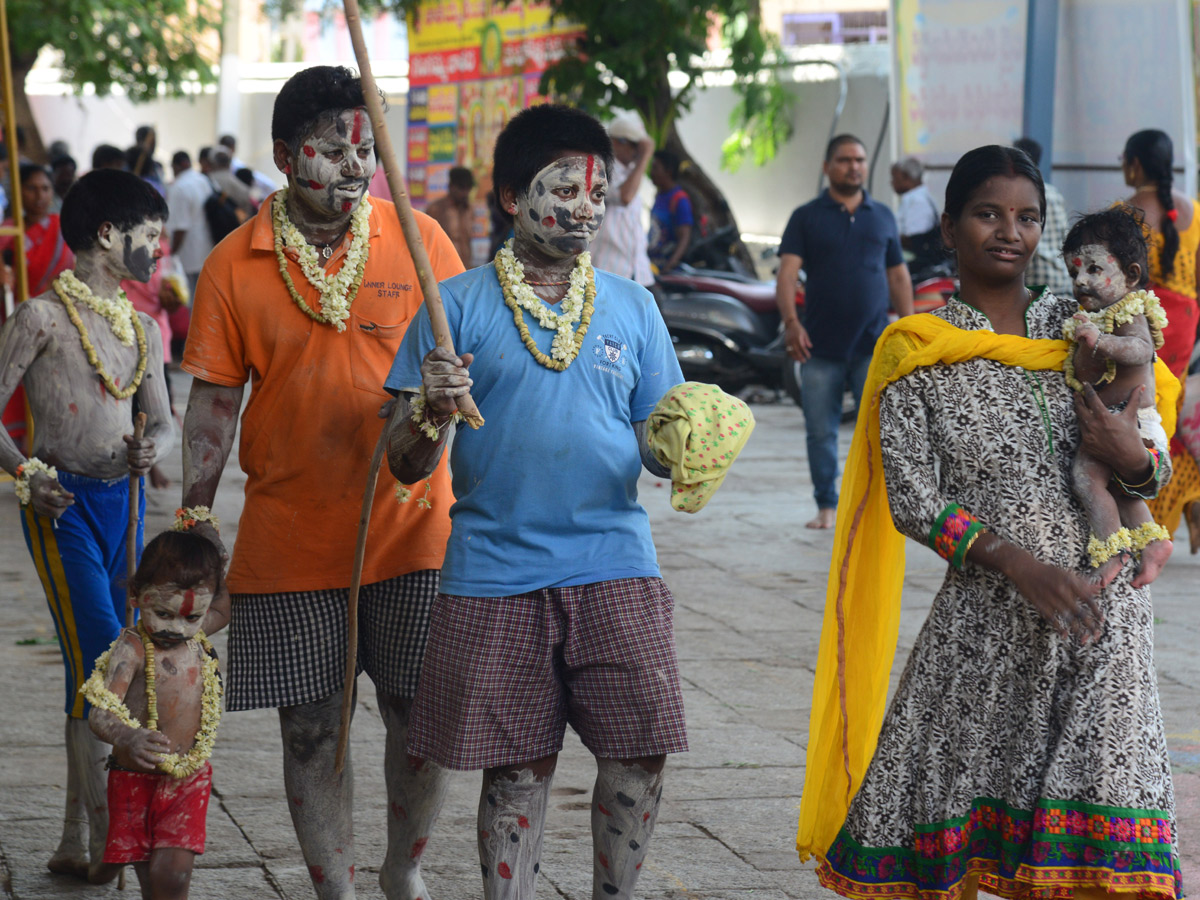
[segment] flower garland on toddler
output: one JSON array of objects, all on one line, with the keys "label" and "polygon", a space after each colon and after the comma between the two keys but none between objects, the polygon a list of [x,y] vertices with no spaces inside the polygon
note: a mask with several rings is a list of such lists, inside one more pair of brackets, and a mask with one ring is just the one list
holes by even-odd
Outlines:
[{"label": "flower garland on toddler", "polygon": [[19,465],[16,470],[16,478],[14,482],[14,490],[19,503],[23,507],[28,505],[31,501],[31,491],[29,483],[32,475],[39,473],[44,474],[53,479],[57,479],[57,471],[55,467],[44,463],[36,457],[31,457]]},{"label": "flower garland on toddler", "polygon": [[[524,268],[513,252],[511,239],[495,255],[495,268],[505,301],[510,309],[524,345],[540,364],[555,371],[564,371],[576,358],[589,328],[596,294],[594,274],[590,254],[585,251],[578,256],[570,277],[568,289],[561,302],[561,310],[557,313],[539,298],[524,280]],[[555,332],[549,357],[539,349],[530,334],[522,313],[523,309],[531,313],[542,327]]]},{"label": "flower garland on toddler", "polygon": [[[200,728],[189,751],[182,755],[174,753],[164,754],[157,764],[158,770],[177,779],[185,778],[195,773],[211,757],[221,716],[221,701],[223,690],[218,670],[218,662],[212,644],[201,630],[194,637],[206,655],[203,665],[203,690]],[[128,727],[156,731],[158,723],[154,645],[140,621],[135,628],[145,651],[144,673],[148,714],[145,726],[133,717],[125,703],[105,686],[111,654],[122,637],[118,638],[97,660],[92,674],[79,691],[93,707],[107,711]]]},{"label": "flower garland on toddler", "polygon": [[[1161,349],[1164,341],[1163,330],[1167,325],[1167,318],[1156,295],[1151,291],[1139,290],[1128,293],[1119,301],[1101,310],[1089,311],[1080,308],[1077,312],[1083,314],[1105,334],[1112,334],[1116,328],[1129,323],[1138,315],[1145,315],[1150,330],[1155,349]],[[1067,384],[1076,391],[1081,391],[1084,385],[1075,377],[1074,356],[1077,344],[1076,334],[1080,323],[1072,317],[1064,321],[1062,329],[1063,336],[1071,345],[1064,363],[1064,374]],[[1115,377],[1116,363],[1109,358],[1106,367],[1106,371],[1099,383],[1108,383]]]}]

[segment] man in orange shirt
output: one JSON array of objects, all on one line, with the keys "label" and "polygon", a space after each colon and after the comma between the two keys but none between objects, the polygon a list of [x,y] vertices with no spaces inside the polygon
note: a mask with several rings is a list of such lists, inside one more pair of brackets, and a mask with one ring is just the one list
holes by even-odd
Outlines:
[{"label": "man in orange shirt", "polygon": [[[318,898],[354,897],[352,767],[333,773],[346,649],[346,606],[356,531],[369,459],[384,422],[377,414],[388,398],[382,386],[408,323],[423,301],[392,204],[366,196],[376,164],[360,81],[345,68],[313,67],[290,78],[277,97],[272,124],[275,163],[289,183],[209,255],[199,279],[183,368],[195,376],[184,424],[184,507],[211,506],[234,439],[245,383],[253,385],[242,421],[239,461],[247,477],[245,501],[227,581],[232,598],[227,695],[228,710],[277,707],[281,721],[288,806]],[[400,505],[387,478],[378,484],[364,566],[359,627],[361,665],[373,679],[387,732],[385,767],[389,803],[388,850],[379,880],[389,900],[427,898],[419,871],[420,857],[444,796],[446,774],[433,764],[412,765],[405,754],[411,698],[415,691],[449,529],[450,483],[444,464],[432,473],[417,502]],[[464,271],[453,245],[433,219],[416,214],[438,280]]]}]

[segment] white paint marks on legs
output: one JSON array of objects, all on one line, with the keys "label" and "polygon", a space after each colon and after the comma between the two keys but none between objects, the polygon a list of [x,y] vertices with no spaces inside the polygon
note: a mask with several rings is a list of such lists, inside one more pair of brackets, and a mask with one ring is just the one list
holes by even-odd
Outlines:
[{"label": "white paint marks on legs", "polygon": [[516,780],[502,775],[489,782],[485,776],[478,816],[478,844],[484,887],[484,900],[530,900],[534,897],[536,877],[539,871],[545,819],[552,776],[548,775],[539,780],[530,769],[520,771]]},{"label": "white paint marks on legs", "polygon": [[662,793],[663,772],[651,773],[638,765],[627,766],[617,760],[597,759],[598,768],[591,813],[594,859],[593,900],[631,900],[657,817]]},{"label": "white paint marks on legs", "polygon": [[387,900],[431,900],[420,873],[420,863],[432,830],[443,806],[450,778],[448,771],[431,762],[412,759],[406,753],[411,702],[376,690],[379,707],[386,729],[384,766],[388,797],[387,852],[380,874],[380,885]]},{"label": "white paint marks on legs", "polygon": [[87,878],[89,857],[89,818],[83,790],[83,774],[77,760],[86,758],[72,745],[91,735],[85,720],[72,719],[68,715],[65,726],[65,743],[67,754],[67,787],[63,826],[59,845],[46,865],[50,871],[59,874],[68,874],[83,878]]},{"label": "white paint marks on legs", "polygon": [[283,747],[284,778],[287,800],[296,833],[318,900],[354,900],[355,864],[352,813],[353,801],[353,767],[349,750],[342,775],[336,775],[334,766],[340,722],[341,691],[311,703],[279,709]]}]

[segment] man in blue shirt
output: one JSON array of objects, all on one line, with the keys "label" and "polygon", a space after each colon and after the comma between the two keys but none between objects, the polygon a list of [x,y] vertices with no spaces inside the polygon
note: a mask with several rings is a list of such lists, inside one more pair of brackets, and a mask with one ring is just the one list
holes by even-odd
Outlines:
[{"label": "man in blue shirt", "polygon": [[659,150],[654,153],[649,175],[650,179],[658,191],[651,212],[651,221],[648,239],[650,260],[660,272],[669,272],[681,262],[689,247],[695,223],[690,198],[684,189],[676,183],[681,164],[679,157],[669,151]]},{"label": "man in blue shirt", "polygon": [[436,347],[427,311],[409,326],[385,386],[401,404],[389,427],[389,466],[405,485],[425,480],[443,451],[458,397],[469,389],[486,421],[479,430],[460,430],[451,449],[454,497],[450,535],[409,735],[409,755],[457,770],[484,769],[478,820],[479,848],[486,900],[533,897],[551,781],[567,723],[597,758],[598,774],[592,802],[594,896],[630,899],[657,815],[666,754],[687,749],[672,626],[672,598],[660,576],[646,512],[637,501],[637,480],[643,465],[663,477],[666,471],[647,449],[645,422],[662,396],[683,381],[668,334],[650,292],[634,282],[594,269],[586,251],[604,216],[613,148],[604,127],[584,112],[547,103],[514,116],[495,142],[493,176],[497,201],[514,219],[515,238],[489,264],[443,282],[440,291],[457,356]]},{"label": "man in blue shirt", "polygon": [[[829,141],[823,169],[830,186],[818,198],[794,210],[781,241],[776,295],[783,322],[789,354],[802,364],[801,384],[810,471],[819,513],[806,527],[818,529],[833,528],[838,498],[837,440],[844,390],[851,389],[858,404],[876,341],[888,323],[889,304],[901,317],[913,313],[912,283],[903,259],[896,223],[890,209],[871,198],[864,188],[867,164],[865,145],[853,135],[842,134]],[[795,294],[800,268],[807,274],[803,324],[796,313]]]}]

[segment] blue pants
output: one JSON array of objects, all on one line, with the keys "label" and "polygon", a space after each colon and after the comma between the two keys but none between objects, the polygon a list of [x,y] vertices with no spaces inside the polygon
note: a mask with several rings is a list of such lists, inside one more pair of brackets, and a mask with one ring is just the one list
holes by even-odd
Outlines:
[{"label": "blue pants", "polygon": [[816,503],[819,509],[836,509],[838,502],[838,433],[842,413],[844,392],[848,388],[852,391],[856,404],[860,404],[871,356],[867,355],[843,361],[812,357],[801,366],[802,409],[805,417],[807,450]]},{"label": "blue pants", "polygon": [[[91,673],[97,658],[106,651],[124,626],[126,603],[126,535],[129,518],[129,478],[101,480],[59,471],[58,480],[63,487],[74,494],[74,502],[57,521],[36,514],[31,506],[21,507],[22,524],[27,545],[41,581],[56,628],[66,674],[66,712],[70,717],[86,719],[90,706],[78,692]],[[136,540],[139,559],[143,541],[145,490],[139,492],[139,520]]]}]

